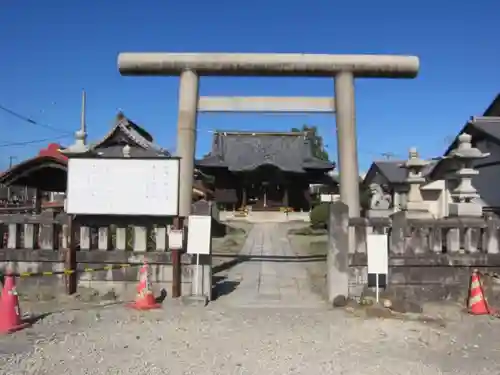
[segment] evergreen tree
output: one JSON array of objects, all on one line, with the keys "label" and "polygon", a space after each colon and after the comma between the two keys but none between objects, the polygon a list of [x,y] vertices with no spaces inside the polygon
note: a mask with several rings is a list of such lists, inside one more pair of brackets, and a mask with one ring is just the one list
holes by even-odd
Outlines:
[{"label": "evergreen tree", "polygon": [[324,160],[329,160],[329,156],[326,150],[325,151],[325,146],[323,140],[323,136],[319,135],[317,127],[313,126],[303,125],[301,129],[297,128],[292,128],[292,132],[297,132],[306,133],[310,143],[312,155],[319,159]]}]

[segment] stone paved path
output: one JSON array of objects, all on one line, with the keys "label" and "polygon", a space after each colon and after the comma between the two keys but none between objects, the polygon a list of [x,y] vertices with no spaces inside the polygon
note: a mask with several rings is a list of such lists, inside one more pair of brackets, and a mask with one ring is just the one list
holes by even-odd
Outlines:
[{"label": "stone paved path", "polygon": [[236,307],[266,307],[289,308],[322,308],[326,306],[319,296],[312,294],[306,269],[291,248],[286,231],[286,226],[275,223],[255,224],[248,236],[240,255],[249,257],[249,259],[238,264],[229,271],[227,282],[240,283],[233,292],[219,298],[219,302]]}]

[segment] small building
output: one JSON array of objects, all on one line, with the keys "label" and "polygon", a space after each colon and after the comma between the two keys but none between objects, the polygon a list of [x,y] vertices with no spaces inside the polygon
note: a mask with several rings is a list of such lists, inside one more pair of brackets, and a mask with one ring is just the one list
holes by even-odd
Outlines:
[{"label": "small building", "polygon": [[297,211],[308,211],[311,207],[310,184],[331,184],[336,182],[327,173],[335,168],[334,163],[319,159],[313,156],[307,133],[299,132],[250,132],[216,131],[213,137],[211,150],[209,154],[196,162],[196,167],[205,174],[213,176],[214,180],[215,200],[222,209],[239,209],[251,207],[252,210],[279,210],[283,208],[291,208]]},{"label": "small building", "polygon": [[444,153],[442,158],[427,176],[428,184],[442,189],[443,210],[443,216],[448,216],[448,205],[451,201],[450,191],[454,189],[457,185],[455,173],[458,167],[454,159],[449,157],[454,149],[458,146],[458,138],[461,134],[466,133],[472,137],[472,147],[475,147],[483,153],[491,153],[488,157],[473,162],[472,166],[480,173],[472,178],[472,183],[480,196],[479,201],[482,205],[484,211],[492,211],[500,214],[500,193],[498,186],[500,183],[500,93],[492,102],[484,112],[482,116],[473,117],[462,127],[453,141]]},{"label": "small building", "polygon": [[37,156],[23,161],[15,165],[0,176],[0,183],[6,186],[11,186],[37,188],[43,191],[50,192],[65,192],[66,180],[67,162],[68,158],[60,152],[62,146],[55,143],[50,143],[47,148],[40,150]]},{"label": "small building", "polygon": [[2,206],[5,211],[15,211],[39,207],[48,207],[58,209],[62,209],[63,203],[53,198],[59,193],[63,193],[66,182],[67,161],[67,157],[60,153],[61,145],[54,143],[50,143],[47,147],[40,150],[37,156],[23,161],[15,165],[0,175],[0,181],[2,194],[1,198]]},{"label": "small building", "polygon": [[390,195],[392,199],[392,206],[395,211],[399,210],[401,205],[404,203],[404,195],[406,194],[408,187],[405,181],[406,177],[406,170],[402,167],[405,161],[401,160],[385,160],[381,161],[374,161],[366,173],[363,181],[363,185],[366,190],[373,184],[375,184],[381,188],[383,192]]},{"label": "small building", "polygon": [[[385,193],[391,197],[391,208],[394,213],[405,208],[406,200],[406,196],[408,191],[407,174],[407,169],[403,167],[406,160],[383,160],[381,161],[374,161],[367,172],[363,181],[363,185],[365,189],[369,189],[372,184],[377,185]],[[428,205],[430,210],[434,217],[441,217],[445,214],[446,198],[443,194],[443,187],[440,182],[430,181],[420,187],[423,199]],[[437,160],[430,160],[422,171],[423,177],[428,178],[438,162]]]},{"label": "small building", "polygon": [[[100,141],[86,146],[83,151],[72,146],[66,148],[56,144],[51,144],[47,149],[41,150],[38,156],[22,162],[14,166],[0,176],[0,184],[7,186],[20,186],[37,189],[41,197],[50,191],[50,196],[45,197],[45,201],[59,201],[61,208],[67,184],[68,157],[64,154],[70,154],[76,152],[80,154],[97,154],[110,157],[121,156],[125,145],[130,146],[130,156],[135,157],[154,157],[159,155],[170,156],[169,152],[154,143],[153,138],[148,132],[127,118],[120,112],[111,130]],[[193,200],[204,199],[210,200],[213,193],[204,183],[206,176],[196,170],[193,186]],[[84,134],[77,134],[77,138],[84,136]]]}]

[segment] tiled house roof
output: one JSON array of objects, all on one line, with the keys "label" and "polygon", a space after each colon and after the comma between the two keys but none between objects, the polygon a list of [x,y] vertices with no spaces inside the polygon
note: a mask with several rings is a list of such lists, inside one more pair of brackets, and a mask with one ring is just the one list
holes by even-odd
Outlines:
[{"label": "tiled house roof", "polygon": [[[374,161],[366,174],[365,178],[363,183],[366,185],[370,184],[376,173],[380,173],[387,181],[390,184],[404,184],[407,177],[407,170],[402,166],[407,160],[385,160],[381,161]],[[424,177],[429,176],[438,162],[437,160],[432,160],[422,171]]]}]

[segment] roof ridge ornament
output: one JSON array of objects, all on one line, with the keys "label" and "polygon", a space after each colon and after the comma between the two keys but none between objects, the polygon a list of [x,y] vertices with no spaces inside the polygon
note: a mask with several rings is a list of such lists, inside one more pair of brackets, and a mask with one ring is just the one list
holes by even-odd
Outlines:
[{"label": "roof ridge ornament", "polygon": [[125,145],[122,150],[123,157],[128,158],[132,157],[131,156],[130,151],[131,151],[131,147],[129,145]]}]

